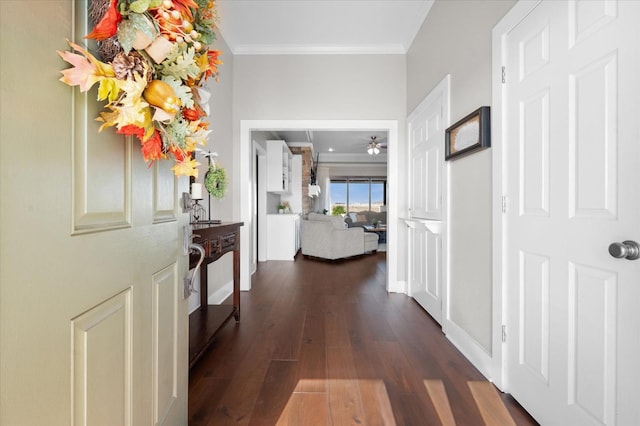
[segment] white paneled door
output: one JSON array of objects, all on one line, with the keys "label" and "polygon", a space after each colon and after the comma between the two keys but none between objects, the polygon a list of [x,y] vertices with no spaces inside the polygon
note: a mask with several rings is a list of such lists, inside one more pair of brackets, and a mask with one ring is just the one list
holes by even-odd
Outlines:
[{"label": "white paneled door", "polygon": [[639,35],[640,1],[588,0],[580,1],[542,1],[531,8],[504,38],[505,63],[503,160],[506,192],[505,251],[507,305],[507,388],[540,423],[552,425],[640,425],[637,385],[640,380],[638,357],[640,347],[640,260],[618,259],[608,253],[609,245],[626,240],[640,241],[640,116],[638,107],[640,72]]},{"label": "white paneled door", "polygon": [[408,131],[410,146],[408,155],[409,163],[409,196],[410,213],[406,223],[408,230],[408,279],[409,293],[436,321],[441,322],[442,315],[444,270],[444,251],[443,238],[446,234],[444,199],[446,177],[444,157],[444,132],[449,120],[449,91],[450,79],[448,75],[421,103],[408,118]]},{"label": "white paneled door", "polygon": [[69,67],[55,52],[68,49],[65,38],[84,45],[87,32],[87,1],[58,0],[40,1],[0,1],[1,84],[2,188],[1,242],[2,246],[0,348],[0,425],[185,425],[187,421],[188,341],[187,303],[182,297],[182,281],[188,266],[182,251],[182,225],[188,218],[179,211],[178,193],[187,190],[187,179],[176,180],[167,161],[147,168],[140,153],[139,143],[116,134],[112,127],[99,134],[97,86],[86,95],[58,81],[60,69]]}]

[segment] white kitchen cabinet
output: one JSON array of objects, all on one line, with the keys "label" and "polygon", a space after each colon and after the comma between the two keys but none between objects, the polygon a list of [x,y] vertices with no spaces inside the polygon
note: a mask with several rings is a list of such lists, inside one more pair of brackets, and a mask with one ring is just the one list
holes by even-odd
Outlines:
[{"label": "white kitchen cabinet", "polygon": [[300,248],[300,233],[301,219],[300,214],[269,214],[267,217],[267,260],[288,260],[293,261],[297,252]]},{"label": "white kitchen cabinet", "polygon": [[285,142],[281,140],[271,140],[266,141],[267,149],[267,191],[282,194],[290,193],[291,189],[292,169],[292,154]]},{"label": "white kitchen cabinet", "polygon": [[290,208],[292,213],[301,213],[302,211],[302,155],[292,155],[291,167],[289,193],[281,195],[281,201],[285,201],[289,203]]}]

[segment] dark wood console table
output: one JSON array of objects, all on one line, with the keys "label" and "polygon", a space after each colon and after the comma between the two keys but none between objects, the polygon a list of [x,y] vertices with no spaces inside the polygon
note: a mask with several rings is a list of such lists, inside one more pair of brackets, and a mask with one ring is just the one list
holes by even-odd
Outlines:
[{"label": "dark wood console table", "polygon": [[[194,242],[204,246],[205,256],[200,268],[200,307],[189,316],[189,364],[190,368],[198,361],[212,342],[215,335],[233,316],[236,322],[240,322],[240,228],[243,224],[242,222],[212,224],[195,224],[191,226],[194,236]],[[218,260],[223,254],[233,251],[233,305],[209,305],[208,300],[208,284],[207,265]],[[199,258],[199,254],[191,254],[189,259],[190,269],[195,267]]]}]

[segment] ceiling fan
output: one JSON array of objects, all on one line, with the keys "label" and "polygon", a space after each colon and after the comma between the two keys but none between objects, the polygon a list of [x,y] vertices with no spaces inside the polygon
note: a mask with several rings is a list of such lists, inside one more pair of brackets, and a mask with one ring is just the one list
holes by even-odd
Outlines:
[{"label": "ceiling fan", "polygon": [[368,145],[366,150],[369,155],[377,155],[379,154],[381,149],[386,149],[388,145],[378,142],[377,140],[377,136],[371,136],[370,139],[371,139]]}]

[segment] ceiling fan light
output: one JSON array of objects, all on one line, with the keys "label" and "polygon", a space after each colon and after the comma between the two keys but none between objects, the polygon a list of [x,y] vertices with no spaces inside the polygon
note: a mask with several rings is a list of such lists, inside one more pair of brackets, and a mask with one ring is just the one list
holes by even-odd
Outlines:
[{"label": "ceiling fan light", "polygon": [[378,155],[380,152],[380,144],[376,141],[377,137],[376,136],[372,136],[367,148],[367,153],[370,155]]},{"label": "ceiling fan light", "polygon": [[367,149],[367,153],[370,155],[377,155],[381,152],[380,151],[378,143],[374,142],[370,142]]}]

